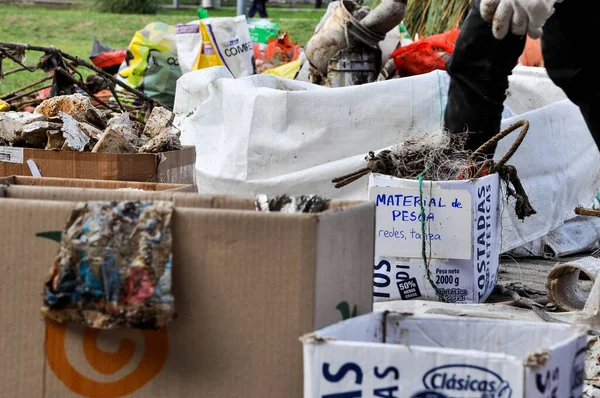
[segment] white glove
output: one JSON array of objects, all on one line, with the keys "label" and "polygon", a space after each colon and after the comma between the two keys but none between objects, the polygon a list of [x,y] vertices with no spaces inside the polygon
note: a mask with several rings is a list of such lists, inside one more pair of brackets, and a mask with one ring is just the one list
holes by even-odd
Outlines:
[{"label": "white glove", "polygon": [[480,12],[484,20],[488,22],[493,22],[492,29],[494,37],[499,40],[503,39],[507,34],[510,29],[513,34],[520,36],[527,34],[534,39],[541,37],[542,31],[542,27],[546,21],[554,11],[554,4],[563,0],[481,0],[480,7]]}]

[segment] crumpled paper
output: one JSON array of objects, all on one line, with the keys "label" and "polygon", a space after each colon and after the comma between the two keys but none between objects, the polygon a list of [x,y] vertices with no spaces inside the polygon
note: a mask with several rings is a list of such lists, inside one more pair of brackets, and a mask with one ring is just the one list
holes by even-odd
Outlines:
[{"label": "crumpled paper", "polygon": [[72,212],[62,235],[61,246],[45,284],[43,314],[46,319],[62,323],[71,322],[98,329],[111,329],[122,327],[145,329],[158,329],[174,318],[174,299],[171,292],[172,251],[172,240],[171,223],[173,203],[164,201],[112,201],[108,202],[78,202]]}]

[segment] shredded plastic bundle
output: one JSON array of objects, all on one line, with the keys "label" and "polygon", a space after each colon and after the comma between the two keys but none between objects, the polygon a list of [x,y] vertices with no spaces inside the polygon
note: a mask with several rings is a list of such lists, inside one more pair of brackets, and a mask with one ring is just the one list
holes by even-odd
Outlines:
[{"label": "shredded plastic bundle", "polygon": [[72,212],[62,236],[61,247],[45,284],[43,314],[47,319],[62,323],[72,322],[99,329],[111,329],[123,326],[142,329],[158,329],[174,318],[174,299],[171,293],[172,244],[171,219],[173,208],[172,202],[156,201],[114,201],[78,203]]}]

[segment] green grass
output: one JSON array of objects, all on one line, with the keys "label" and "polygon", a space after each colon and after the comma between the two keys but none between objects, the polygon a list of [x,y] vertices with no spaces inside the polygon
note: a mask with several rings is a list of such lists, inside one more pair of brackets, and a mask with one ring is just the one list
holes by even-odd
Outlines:
[{"label": "green grass", "polygon": [[[101,13],[88,6],[69,8],[52,8],[36,6],[17,6],[0,4],[0,42],[24,43],[42,46],[54,46],[66,52],[84,59],[88,59],[93,40],[97,39],[106,45],[115,48],[126,48],[135,32],[151,22],[158,21],[170,24],[185,23],[197,19],[195,10],[162,10],[156,15],[139,15],[107,14]],[[276,7],[269,7],[269,18],[280,23],[282,29],[288,31],[292,40],[303,45],[309,40],[316,25],[324,13],[325,7],[318,12],[306,11],[291,11]],[[43,77],[43,73],[20,72],[7,76],[0,84],[0,96]],[[210,16],[235,16],[235,10],[222,10],[209,10]],[[28,52],[27,64],[32,65],[36,64],[41,53]],[[17,66],[6,59],[2,65],[5,72]]]}]

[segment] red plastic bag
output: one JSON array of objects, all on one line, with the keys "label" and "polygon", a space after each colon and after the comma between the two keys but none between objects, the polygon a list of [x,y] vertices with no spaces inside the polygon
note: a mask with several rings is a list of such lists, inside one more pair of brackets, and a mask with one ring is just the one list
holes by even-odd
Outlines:
[{"label": "red plastic bag", "polygon": [[427,37],[407,46],[396,49],[392,55],[396,69],[401,77],[411,76],[428,73],[436,69],[445,70],[447,60],[453,52],[460,29],[454,29],[443,33]]},{"label": "red plastic bag", "polygon": [[254,43],[254,53],[257,72],[261,73],[267,70],[273,69],[284,64],[294,61],[300,56],[300,52],[302,47],[291,42],[287,33],[285,33],[278,38],[270,38],[266,47],[257,43]]},{"label": "red plastic bag", "polygon": [[519,60],[524,66],[544,67],[544,63],[543,58],[541,47],[541,43],[540,39],[534,40],[527,36],[525,48]]}]

